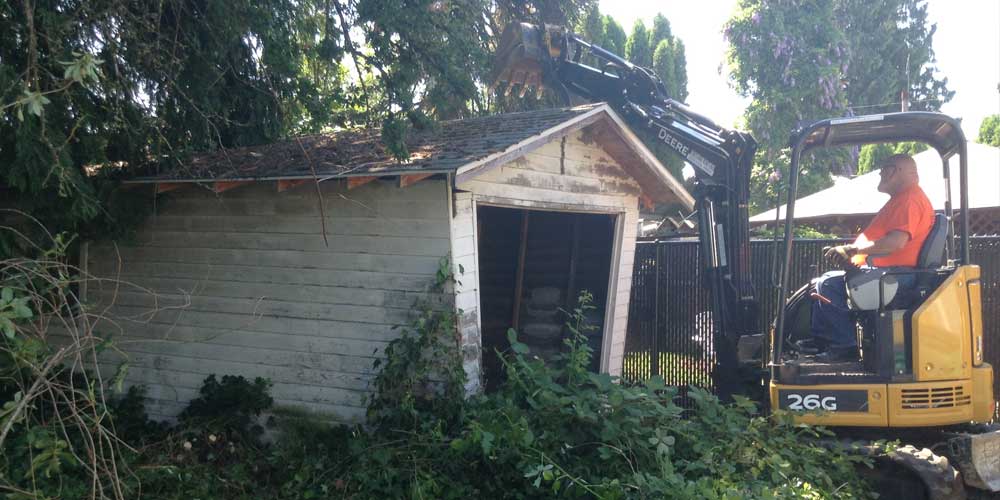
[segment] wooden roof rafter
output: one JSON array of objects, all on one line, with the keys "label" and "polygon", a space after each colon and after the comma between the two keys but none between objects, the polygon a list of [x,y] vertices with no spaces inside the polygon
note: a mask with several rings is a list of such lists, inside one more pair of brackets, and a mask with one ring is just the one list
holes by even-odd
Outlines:
[{"label": "wooden roof rafter", "polygon": [[216,193],[221,193],[235,188],[244,185],[248,184],[252,181],[216,181],[212,183],[211,190]]},{"label": "wooden roof rafter", "polygon": [[283,192],[309,182],[312,179],[278,179],[277,182],[277,192]]},{"label": "wooden roof rafter", "polygon": [[176,190],[186,186],[193,183],[183,182],[159,182],[155,184],[155,194],[159,194],[167,192]]},{"label": "wooden roof rafter", "polygon": [[354,189],[369,183],[379,178],[376,176],[353,176],[346,178],[347,189],[350,190]]},{"label": "wooden roof rafter", "polygon": [[436,174],[432,173],[422,173],[420,174],[400,175],[399,180],[399,187],[402,188],[408,187],[432,176]]}]

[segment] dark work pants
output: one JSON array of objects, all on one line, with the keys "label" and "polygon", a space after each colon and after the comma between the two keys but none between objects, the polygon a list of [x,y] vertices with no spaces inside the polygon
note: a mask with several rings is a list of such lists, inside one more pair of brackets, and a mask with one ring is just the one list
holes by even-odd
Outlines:
[{"label": "dark work pants", "polygon": [[843,271],[829,271],[817,279],[816,288],[818,293],[830,301],[830,304],[820,300],[813,300],[810,328],[813,336],[826,341],[831,346],[837,348],[857,348],[857,337],[855,324],[850,315],[847,303],[846,285]]},{"label": "dark work pants", "polygon": [[[830,304],[820,300],[813,300],[810,329],[814,337],[824,340],[831,346],[835,348],[857,348],[857,332],[855,322],[852,318],[847,303],[847,293],[844,271],[830,271],[817,278],[816,287],[819,294],[830,300]],[[894,274],[900,290],[908,289],[914,285],[915,277],[911,274]],[[890,272],[905,271],[910,268],[894,267],[887,268]]]}]

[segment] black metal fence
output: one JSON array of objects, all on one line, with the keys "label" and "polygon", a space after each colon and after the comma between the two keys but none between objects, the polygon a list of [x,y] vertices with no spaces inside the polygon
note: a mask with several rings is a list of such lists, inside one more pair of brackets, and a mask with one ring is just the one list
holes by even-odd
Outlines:
[{"label": "black metal fence", "polygon": [[[637,244],[622,376],[627,382],[640,382],[654,375],[661,375],[667,384],[680,386],[695,385],[712,389],[710,373],[714,360],[711,350],[711,301],[702,281],[698,241],[691,240],[667,240],[663,241],[641,241]],[[971,260],[982,268],[985,359],[996,367],[1000,365],[1000,237],[973,237],[971,244]],[[777,313],[779,303],[776,266],[780,257],[780,244],[772,240],[753,240],[751,244],[752,275],[761,304],[760,332],[764,332]],[[795,240],[789,284],[793,288],[832,268],[822,257],[822,248],[844,240]]]}]

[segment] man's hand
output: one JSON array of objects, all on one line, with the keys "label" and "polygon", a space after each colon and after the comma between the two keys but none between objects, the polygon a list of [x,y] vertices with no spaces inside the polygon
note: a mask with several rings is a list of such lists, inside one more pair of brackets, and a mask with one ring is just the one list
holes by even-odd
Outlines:
[{"label": "man's hand", "polygon": [[842,265],[851,261],[851,257],[858,253],[858,248],[852,244],[847,244],[831,247],[825,250],[824,256],[838,264]]}]

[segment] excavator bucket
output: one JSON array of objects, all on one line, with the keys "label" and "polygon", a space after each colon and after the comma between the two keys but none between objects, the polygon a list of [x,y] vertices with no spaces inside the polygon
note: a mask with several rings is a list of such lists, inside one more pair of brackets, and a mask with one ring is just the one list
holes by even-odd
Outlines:
[{"label": "excavator bucket", "polygon": [[523,96],[528,90],[535,88],[538,96],[542,94],[544,71],[552,57],[545,28],[526,23],[512,22],[507,25],[503,33],[495,55],[491,86],[495,88],[502,84],[506,84],[505,95],[509,95],[515,87],[521,86],[520,95]]}]

